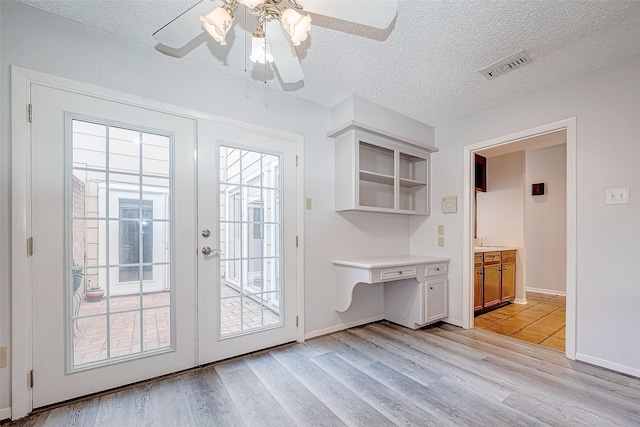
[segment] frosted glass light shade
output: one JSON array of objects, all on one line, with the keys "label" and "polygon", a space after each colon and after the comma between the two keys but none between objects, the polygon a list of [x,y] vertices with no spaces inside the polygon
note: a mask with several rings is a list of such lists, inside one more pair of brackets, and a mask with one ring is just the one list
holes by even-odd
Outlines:
[{"label": "frosted glass light shade", "polygon": [[311,27],[311,19],[309,15],[302,15],[293,9],[285,8],[281,15],[281,22],[284,29],[289,35],[294,46],[299,46],[302,41],[306,40]]},{"label": "frosted glass light shade", "polygon": [[255,9],[255,7],[264,2],[262,1],[264,0],[237,0],[239,4],[241,4],[245,6],[250,9]]},{"label": "frosted glass light shade", "polygon": [[233,18],[229,12],[223,7],[218,7],[206,16],[201,16],[200,19],[206,31],[217,41],[222,45],[226,45],[225,36],[231,27]]},{"label": "frosted glass light shade", "polygon": [[270,63],[274,61],[273,57],[270,51],[268,43],[265,37],[260,37],[252,36],[252,48],[250,56],[250,60],[254,63],[264,64],[266,59],[266,63]]}]

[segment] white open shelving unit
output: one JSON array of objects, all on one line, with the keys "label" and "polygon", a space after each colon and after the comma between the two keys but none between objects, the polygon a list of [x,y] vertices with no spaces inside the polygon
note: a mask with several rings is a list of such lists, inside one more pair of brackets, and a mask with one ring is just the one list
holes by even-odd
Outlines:
[{"label": "white open shelving unit", "polygon": [[379,130],[356,122],[350,122],[328,134],[335,139],[336,175],[336,211],[352,210],[361,211],[393,213],[415,215],[429,215],[430,195],[430,154],[438,150]]}]

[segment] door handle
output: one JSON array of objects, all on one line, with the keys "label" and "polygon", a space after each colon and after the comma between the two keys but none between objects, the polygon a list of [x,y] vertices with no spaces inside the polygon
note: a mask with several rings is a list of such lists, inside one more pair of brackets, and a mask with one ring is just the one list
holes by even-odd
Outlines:
[{"label": "door handle", "polygon": [[205,255],[209,255],[213,254],[214,255],[219,255],[223,252],[219,249],[213,249],[208,246],[204,246],[202,249],[202,253]]}]

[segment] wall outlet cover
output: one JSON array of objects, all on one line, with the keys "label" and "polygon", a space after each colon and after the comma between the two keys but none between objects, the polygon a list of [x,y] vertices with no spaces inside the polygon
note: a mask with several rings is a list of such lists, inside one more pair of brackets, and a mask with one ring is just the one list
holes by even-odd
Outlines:
[{"label": "wall outlet cover", "polygon": [[438,237],[438,247],[444,247],[444,237]]},{"label": "wall outlet cover", "polygon": [[441,206],[442,212],[443,213],[445,214],[450,213],[456,213],[457,211],[457,196],[449,196],[442,198]]}]

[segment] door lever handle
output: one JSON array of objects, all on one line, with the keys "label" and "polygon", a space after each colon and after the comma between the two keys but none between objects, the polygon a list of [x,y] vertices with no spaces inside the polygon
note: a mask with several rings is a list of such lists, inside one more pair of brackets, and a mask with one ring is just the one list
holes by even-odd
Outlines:
[{"label": "door lever handle", "polygon": [[219,255],[223,252],[219,249],[213,249],[208,246],[204,246],[202,249],[202,253],[205,255],[209,255],[213,254],[214,255]]}]

